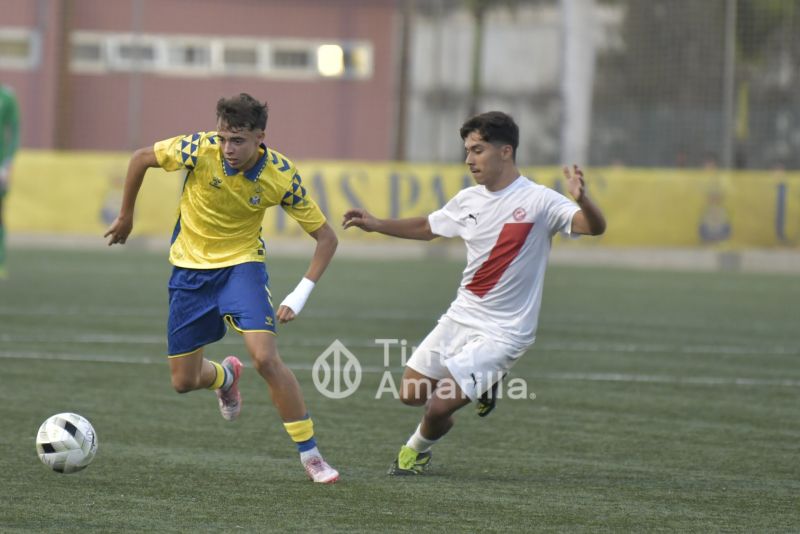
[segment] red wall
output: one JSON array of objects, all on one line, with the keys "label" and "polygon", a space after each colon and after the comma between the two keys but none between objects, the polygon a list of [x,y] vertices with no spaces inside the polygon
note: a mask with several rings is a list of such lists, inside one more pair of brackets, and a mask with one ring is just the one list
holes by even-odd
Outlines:
[{"label": "red wall", "polygon": [[[381,160],[390,158],[395,100],[395,0],[167,0],[72,0],[52,0],[43,3],[0,0],[1,26],[37,26],[37,20],[47,25],[44,56],[39,71],[13,71],[0,69],[0,78],[19,91],[23,115],[23,144],[28,147],[80,149],[127,150],[180,133],[214,128],[216,99],[246,91],[270,104],[268,143],[293,158],[321,158]],[[138,6],[140,17],[139,32],[219,36],[290,37],[367,40],[372,43],[374,58],[373,76],[365,80],[278,80],[255,77],[174,77],[148,73],[69,74],[60,88],[57,74],[62,61],[58,43],[59,29],[134,32],[134,8]],[[65,126],[63,132],[54,132],[60,115]],[[46,13],[36,14],[37,5],[46,5]]]}]

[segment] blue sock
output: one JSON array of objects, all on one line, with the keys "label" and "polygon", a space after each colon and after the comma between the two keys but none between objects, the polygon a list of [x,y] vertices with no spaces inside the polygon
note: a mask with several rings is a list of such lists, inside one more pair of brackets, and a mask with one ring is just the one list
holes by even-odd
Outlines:
[{"label": "blue sock", "polygon": [[304,441],[296,443],[297,448],[300,453],[308,451],[316,447],[316,443],[315,438],[312,437],[311,439]]}]

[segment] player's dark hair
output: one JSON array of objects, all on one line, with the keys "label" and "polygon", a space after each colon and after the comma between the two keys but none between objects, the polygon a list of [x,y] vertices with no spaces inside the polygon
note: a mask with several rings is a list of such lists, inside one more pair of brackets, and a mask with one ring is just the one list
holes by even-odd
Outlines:
[{"label": "player's dark hair", "polygon": [[266,102],[262,103],[246,93],[242,93],[238,95],[230,98],[220,98],[217,103],[216,111],[217,115],[217,119],[232,129],[265,130],[268,118],[268,107]]},{"label": "player's dark hair", "polygon": [[460,130],[461,139],[465,140],[473,132],[477,132],[483,140],[496,146],[509,145],[512,147],[512,158],[515,158],[519,140],[519,129],[513,118],[505,113],[497,111],[491,111],[474,116],[467,120],[462,126]]}]

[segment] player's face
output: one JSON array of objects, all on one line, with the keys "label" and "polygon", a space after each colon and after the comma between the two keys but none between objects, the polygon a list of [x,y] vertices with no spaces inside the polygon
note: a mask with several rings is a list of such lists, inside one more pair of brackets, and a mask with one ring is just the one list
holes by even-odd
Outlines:
[{"label": "player's face", "polygon": [[473,131],[467,137],[464,144],[466,152],[465,162],[477,184],[483,185],[491,189],[492,185],[501,179],[504,170],[509,161],[513,162],[512,155],[512,149],[510,145],[495,145],[484,140],[477,131]]},{"label": "player's face", "polygon": [[241,171],[246,171],[253,167],[258,160],[259,156],[258,149],[264,138],[264,131],[233,128],[220,121],[217,125],[217,135],[221,150],[224,158],[229,165],[234,168]]}]

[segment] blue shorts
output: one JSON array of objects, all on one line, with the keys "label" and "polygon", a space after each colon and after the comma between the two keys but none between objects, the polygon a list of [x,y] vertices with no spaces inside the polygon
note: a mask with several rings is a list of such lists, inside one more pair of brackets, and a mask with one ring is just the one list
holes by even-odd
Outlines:
[{"label": "blue shorts", "polygon": [[170,357],[182,356],[223,338],[229,325],[241,333],[255,331],[275,333],[275,318],[268,286],[268,276],[265,264],[261,262],[248,262],[220,269],[194,269],[174,267],[169,284],[168,353]]}]

